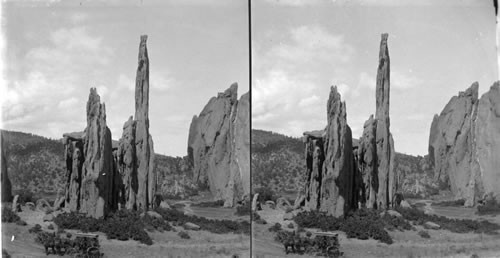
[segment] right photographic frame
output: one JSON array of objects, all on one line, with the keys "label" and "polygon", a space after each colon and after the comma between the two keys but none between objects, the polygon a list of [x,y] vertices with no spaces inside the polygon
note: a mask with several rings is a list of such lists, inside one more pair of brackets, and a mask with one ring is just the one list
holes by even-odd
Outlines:
[{"label": "right photographic frame", "polygon": [[497,1],[453,1],[449,0],[425,1],[300,1],[252,0],[251,5],[252,84],[251,93],[251,180],[252,202],[252,257],[309,256],[348,257],[498,257],[500,253],[500,186],[500,88],[498,58]]}]

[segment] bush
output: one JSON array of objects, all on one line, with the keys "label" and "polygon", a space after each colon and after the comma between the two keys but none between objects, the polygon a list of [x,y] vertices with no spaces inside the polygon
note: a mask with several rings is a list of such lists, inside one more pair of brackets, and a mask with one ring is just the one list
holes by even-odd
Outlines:
[{"label": "bush", "polygon": [[433,222],[441,226],[441,228],[457,233],[465,233],[472,232],[476,233],[497,234],[496,230],[500,229],[500,225],[485,221],[476,221],[468,219],[453,219],[442,216],[432,215],[425,214],[424,212],[415,208],[405,208],[399,207],[395,209],[406,219],[417,223],[415,224],[421,225],[428,221]]},{"label": "bush", "polygon": [[109,239],[116,239],[124,241],[127,240],[132,239],[148,245],[153,243],[151,239],[144,229],[147,228],[151,228],[159,230],[170,230],[171,226],[167,223],[161,220],[152,217],[146,214],[141,219],[139,211],[122,210],[110,215],[104,219],[103,218],[97,219],[75,212],[67,213],[63,213],[54,218],[54,223],[60,227],[58,228],[71,229],[76,229],[81,230],[84,232],[104,232]]},{"label": "bush", "polygon": [[20,217],[14,212],[10,209],[8,207],[4,206],[2,209],[2,215],[1,222],[6,223],[15,223],[19,221],[20,219]]},{"label": "bush", "polygon": [[208,219],[203,217],[186,215],[182,212],[174,209],[167,209],[159,207],[154,210],[158,213],[167,221],[180,225],[190,222],[200,226],[200,229],[214,233],[219,234],[233,233],[238,234],[240,233],[248,235],[250,234],[250,221],[244,221],[240,222],[231,220],[224,220]]},{"label": "bush", "polygon": [[40,197],[36,195],[31,191],[28,189],[24,189],[17,191],[18,196],[19,195],[18,201],[20,204],[24,204],[27,202],[31,202],[35,204],[36,204],[36,202]]},{"label": "bush", "polygon": [[19,220],[15,223],[18,225],[22,226],[26,226],[28,224],[26,222],[22,220]]},{"label": "bush", "polygon": [[279,232],[282,228],[281,224],[279,223],[275,223],[273,226],[268,229],[271,232]]},{"label": "bush", "polygon": [[250,202],[246,202],[245,204],[239,206],[238,205],[236,209],[235,215],[239,216],[243,216],[250,215],[251,211],[251,204]]},{"label": "bush", "polygon": [[479,215],[494,214],[500,214],[500,205],[495,198],[492,197],[486,200],[485,200],[483,204],[477,206],[477,212],[475,212]]},{"label": "bush", "polygon": [[178,234],[181,238],[186,239],[190,239],[190,235],[185,231],[180,231]]},{"label": "bush", "polygon": [[294,224],[293,223],[289,223],[288,226],[288,228],[293,229],[294,228]]},{"label": "bush", "polygon": [[29,233],[37,233],[42,231],[41,225],[37,224],[36,224],[31,228],[29,229]]},{"label": "bush", "polygon": [[193,203],[192,206],[199,207],[222,207],[224,205],[224,201],[222,200],[219,200],[215,201],[203,202],[197,203]]},{"label": "bush", "polygon": [[422,237],[423,238],[430,238],[430,236],[427,231],[422,230],[418,232],[418,235]]},{"label": "bush", "polygon": [[307,231],[306,234],[307,237],[311,237],[312,235],[313,234],[309,231]]},{"label": "bush", "polygon": [[50,230],[54,230],[54,228],[53,224],[50,224],[47,228]]},{"label": "bush", "polygon": [[447,206],[456,207],[460,207],[464,206],[465,202],[465,199],[456,199],[458,200],[444,201],[436,203],[432,203],[432,206]]},{"label": "bush", "polygon": [[257,194],[258,193],[259,195],[257,199],[257,202],[263,203],[269,200],[275,202],[277,202],[276,201],[278,197],[274,191],[270,188],[266,187],[260,187],[262,188],[257,188],[253,194]]},{"label": "bush", "polygon": [[[310,228],[319,228],[324,231],[334,231],[339,230],[345,232],[348,238],[366,239],[371,238],[375,239],[387,244],[393,244],[392,238],[384,228],[389,224],[379,215],[379,211],[364,208],[348,214],[345,217],[337,218],[322,212],[314,211],[307,211],[299,213],[294,217],[294,221],[301,227]],[[409,224],[404,226],[401,221],[397,221],[394,223],[388,225],[394,227],[408,228]]]}]

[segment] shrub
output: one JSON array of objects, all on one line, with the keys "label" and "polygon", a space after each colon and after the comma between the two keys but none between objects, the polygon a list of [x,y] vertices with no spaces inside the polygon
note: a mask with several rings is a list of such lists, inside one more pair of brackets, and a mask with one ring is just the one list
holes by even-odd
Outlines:
[{"label": "shrub", "polygon": [[294,228],[294,224],[293,223],[289,223],[288,226],[288,228],[293,229]]},{"label": "shrub", "polygon": [[200,229],[203,230],[218,234],[235,233],[237,234],[241,233],[249,235],[250,233],[250,221],[241,221],[241,222],[230,220],[224,220],[208,219],[204,217],[186,215],[182,212],[174,209],[167,209],[158,207],[154,210],[161,215],[165,220],[180,225],[190,222],[200,226]]},{"label": "shrub", "polygon": [[476,213],[480,215],[493,214],[500,214],[500,205],[495,198],[492,197],[484,201],[484,204],[480,205],[477,206],[477,211]]},{"label": "shrub", "polygon": [[246,202],[245,204],[239,206],[238,205],[236,209],[235,215],[239,216],[243,216],[250,215],[251,211],[251,204],[250,202]]},{"label": "shrub", "polygon": [[460,207],[464,206],[465,202],[465,199],[456,199],[458,200],[444,201],[436,203],[433,203],[432,206],[447,206],[456,207]]},{"label": "shrub", "polygon": [[190,235],[186,232],[184,231],[180,231],[178,234],[181,238],[186,239],[190,239]]},{"label": "shrub", "polygon": [[[345,232],[348,238],[366,239],[371,238],[375,239],[387,244],[392,244],[392,239],[388,233],[384,228],[388,224],[379,216],[379,211],[364,208],[348,214],[345,217],[337,218],[322,212],[314,211],[307,211],[299,213],[294,217],[294,221],[301,227],[310,228],[319,228],[324,231],[332,231],[339,230]],[[390,224],[390,226],[400,226],[401,221],[396,221],[398,222]],[[401,225],[401,228],[408,228],[408,225]]]},{"label": "shrub", "polygon": [[306,234],[307,237],[311,237],[312,235],[313,234],[309,231],[307,231]]},{"label": "shrub", "polygon": [[51,224],[47,227],[49,230],[53,230],[54,228],[53,224]]},{"label": "shrub", "polygon": [[15,223],[19,221],[20,219],[20,217],[14,212],[10,209],[8,207],[4,206],[2,209],[2,215],[1,222],[6,223]]},{"label": "shrub", "polygon": [[496,230],[500,229],[500,225],[496,224],[486,221],[476,221],[468,219],[453,219],[442,216],[432,215],[426,214],[422,211],[415,208],[405,208],[399,207],[395,209],[406,219],[417,223],[415,224],[421,225],[428,221],[433,222],[441,226],[441,228],[457,233],[466,233],[470,232],[492,234],[497,234]]},{"label": "shrub", "polygon": [[278,197],[274,191],[270,188],[266,187],[256,188],[254,194],[258,193],[259,195],[257,199],[257,201],[263,203],[269,200],[275,202],[277,202],[276,201]]},{"label": "shrub", "polygon": [[19,194],[18,202],[22,204],[24,204],[27,202],[31,202],[36,204],[36,202],[39,198],[39,196],[36,196],[33,192],[28,189],[24,189],[17,191],[18,196]]},{"label": "shrub", "polygon": [[422,237],[423,238],[430,238],[430,236],[427,231],[422,230],[418,232],[418,235]]},{"label": "shrub", "polygon": [[54,218],[54,223],[64,229],[76,229],[81,230],[84,232],[102,232],[106,234],[107,238],[111,239],[126,240],[132,239],[148,245],[153,243],[151,239],[144,229],[147,227],[164,230],[170,230],[171,227],[166,222],[162,222],[155,218],[152,218],[146,214],[141,219],[139,211],[121,210],[115,213],[110,215],[104,219],[102,218],[99,219],[88,217],[83,214],[74,212],[68,213],[63,213]]},{"label": "shrub", "polygon": [[37,224],[36,224],[31,228],[29,229],[29,233],[37,233],[42,231],[41,225]]},{"label": "shrub", "polygon": [[273,226],[268,229],[271,232],[277,232],[281,230],[282,228],[282,227],[280,223],[275,223]]},{"label": "shrub", "polygon": [[22,220],[19,220],[15,223],[18,225],[22,226],[26,226],[28,224],[26,222]]},{"label": "shrub", "polygon": [[197,203],[193,203],[192,206],[199,207],[222,207],[224,205],[224,201],[222,200],[219,200],[215,201],[203,202]]}]

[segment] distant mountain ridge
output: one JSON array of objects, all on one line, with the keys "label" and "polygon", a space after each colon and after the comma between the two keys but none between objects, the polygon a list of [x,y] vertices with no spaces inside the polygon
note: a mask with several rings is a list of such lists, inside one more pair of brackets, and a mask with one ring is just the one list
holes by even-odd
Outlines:
[{"label": "distant mountain ridge", "polygon": [[[2,145],[6,150],[8,173],[12,184],[12,188],[14,192],[25,189],[37,194],[56,194],[59,190],[59,194],[64,195],[66,171],[64,155],[64,146],[61,139],[52,139],[28,133],[14,131],[0,130],[4,138]],[[156,163],[156,167],[158,174],[158,189],[163,195],[171,197],[177,197],[188,196],[196,193],[196,187],[192,182],[192,170],[190,165],[187,161],[187,157],[172,157],[159,154],[155,154]]]}]

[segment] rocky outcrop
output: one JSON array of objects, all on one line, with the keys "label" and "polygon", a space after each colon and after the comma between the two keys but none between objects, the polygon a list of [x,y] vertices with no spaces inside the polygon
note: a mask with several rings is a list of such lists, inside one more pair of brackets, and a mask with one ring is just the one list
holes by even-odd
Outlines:
[{"label": "rocky outcrop", "polygon": [[500,200],[500,127],[500,81],[496,81],[490,88],[491,89],[479,99],[475,129],[476,158],[478,163],[478,169],[474,178],[481,178],[482,186],[475,187],[477,194],[492,193],[496,200]]},{"label": "rocky outcrop", "polygon": [[471,206],[486,193],[493,192],[496,197],[500,197],[500,191],[497,186],[500,181],[498,154],[500,150],[500,104],[499,82],[496,83],[478,100],[478,83],[474,82],[466,91],[460,93],[456,96],[452,97],[439,116],[435,115],[431,127],[429,139],[429,156],[434,169],[435,180],[447,184],[457,199],[465,199],[465,206]]},{"label": "rocky outcrop", "polygon": [[82,168],[80,195],[80,211],[97,218],[102,217],[109,211],[115,208],[115,203],[113,203],[113,195],[114,191],[113,186],[114,179],[112,146],[111,133],[109,129],[106,125],[106,116],[105,105],[100,103],[100,98],[95,88],[91,88],[89,99],[87,103],[87,126],[85,130],[83,145],[83,152],[84,160]]},{"label": "rocky outcrop", "polygon": [[156,189],[157,179],[154,168],[154,151],[152,138],[149,132],[149,62],[146,42],[148,37],[145,35],[140,37],[137,74],[136,74],[135,97],[135,119],[132,117],[124,124],[122,136],[118,144],[118,148],[116,152],[117,168],[121,177],[116,180],[119,203],[129,209],[148,209],[154,206],[153,199],[156,193]]},{"label": "rocky outcrop", "polygon": [[382,34],[381,39],[379,57],[379,64],[377,72],[376,89],[376,109],[375,118],[372,116],[365,122],[363,135],[360,139],[360,145],[357,154],[357,164],[363,177],[360,195],[360,201],[370,208],[387,208],[391,205],[396,190],[395,157],[394,143],[390,129],[389,107],[390,93],[390,61],[387,43],[388,34]]},{"label": "rocky outcrop", "polygon": [[1,143],[0,142],[1,161],[0,159],[1,165],[1,195],[2,193],[1,200],[3,202],[8,202],[12,201],[13,196],[12,195],[12,185],[8,175],[8,170],[6,154],[5,150],[6,146],[3,136],[3,131],[0,135],[0,139]]},{"label": "rocky outcrop", "polygon": [[355,207],[354,198],[355,188],[354,190],[355,175],[352,136],[351,130],[347,123],[345,102],[341,102],[341,97],[336,88],[332,86],[327,106],[327,115],[328,123],[326,129],[322,131],[304,132],[307,179],[305,189],[305,206],[312,210],[319,210],[338,217],[343,215],[350,209]]},{"label": "rocky outcrop", "polygon": [[80,133],[71,133],[63,134],[63,142],[65,149],[66,171],[66,178],[65,201],[65,207],[69,208],[72,211],[80,211],[80,194],[82,178],[82,170],[84,161],[83,140],[83,132]]},{"label": "rocky outcrop", "polygon": [[193,181],[199,185],[208,185],[211,192],[216,200],[224,200],[224,206],[231,207],[238,200],[249,194],[249,182],[250,178],[249,167],[249,115],[248,94],[242,96],[241,100],[237,101],[237,84],[235,83],[223,93],[219,93],[217,97],[212,97],[200,114],[194,117],[190,126],[188,145],[188,157],[193,167]]},{"label": "rocky outcrop", "polygon": [[431,127],[429,147],[429,154],[432,158],[435,174],[435,180],[443,182],[449,185],[456,198],[472,199],[474,194],[470,192],[469,185],[471,181],[471,171],[474,171],[475,161],[474,152],[474,129],[477,112],[478,92],[478,83],[474,83],[470,88],[451,99],[439,116],[434,118]]}]

